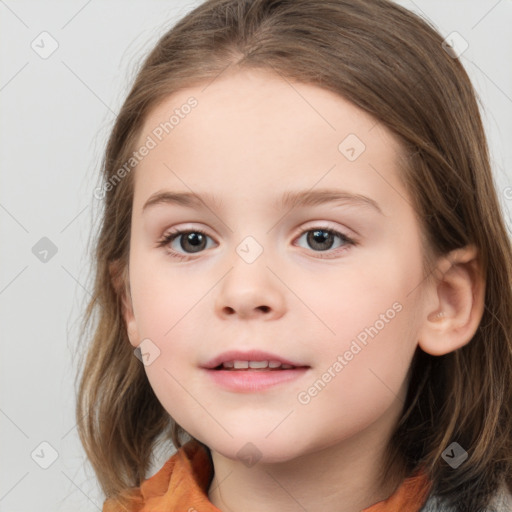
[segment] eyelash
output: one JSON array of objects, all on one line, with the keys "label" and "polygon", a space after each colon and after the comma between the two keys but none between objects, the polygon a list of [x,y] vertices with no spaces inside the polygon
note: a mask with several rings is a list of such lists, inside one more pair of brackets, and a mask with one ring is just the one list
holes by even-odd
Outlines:
[{"label": "eyelash", "polygon": [[[355,240],[333,229],[326,227],[319,226],[317,227],[309,228],[300,232],[297,238],[301,238],[306,233],[313,231],[322,231],[332,235],[337,236],[345,243],[345,247],[335,252],[339,253],[348,250],[348,246],[357,246],[358,244]],[[157,243],[157,247],[166,247],[175,239],[184,234],[197,233],[201,234],[206,237],[211,238],[206,232],[201,229],[197,229],[182,230],[174,230],[163,236]],[[170,256],[181,261],[189,260],[194,254],[185,255],[167,247],[167,250]],[[335,256],[318,256],[322,259],[330,259]],[[321,253],[321,251],[312,251],[314,252]]]}]

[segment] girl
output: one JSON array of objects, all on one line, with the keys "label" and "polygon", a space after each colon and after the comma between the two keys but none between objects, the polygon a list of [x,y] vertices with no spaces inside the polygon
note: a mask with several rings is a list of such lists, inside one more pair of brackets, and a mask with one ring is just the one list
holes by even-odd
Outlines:
[{"label": "girl", "polygon": [[[106,151],[103,168],[104,213],[95,251],[96,279],[85,322],[97,321],[81,376],[77,412],[81,439],[106,496],[103,512],[132,511],[408,511],[512,511],[512,398],[510,384],[512,377],[512,253],[492,178],[487,147],[474,91],[453,47],[419,17],[386,0],[207,0],[162,37],[144,63],[116,121]],[[154,476],[147,475],[159,447],[169,459]],[[171,457],[170,442],[178,449]]]}]

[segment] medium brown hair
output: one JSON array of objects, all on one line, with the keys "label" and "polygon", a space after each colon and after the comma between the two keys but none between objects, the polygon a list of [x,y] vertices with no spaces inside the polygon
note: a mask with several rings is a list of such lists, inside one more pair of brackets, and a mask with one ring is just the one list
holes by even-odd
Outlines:
[{"label": "medium brown hair", "polygon": [[[512,488],[512,335],[512,252],[493,182],[485,136],[474,89],[461,63],[443,49],[441,36],[420,17],[387,0],[208,0],[189,13],[160,39],[141,68],[115,122],[102,163],[102,177],[106,184],[131,156],[148,113],[173,92],[213,80],[226,69],[259,69],[276,73],[287,80],[315,85],[340,95],[367,112],[396,135],[403,149],[401,177],[416,211],[425,242],[425,269],[439,256],[469,245],[477,247],[482,278],[485,282],[485,308],[478,330],[469,344],[447,355],[434,357],[417,348],[410,369],[410,383],[403,412],[388,449],[388,469],[397,458],[403,461],[402,474],[409,475],[422,466],[433,483],[432,492],[463,510],[479,511],[503,480]],[[146,477],[159,442],[171,440],[178,449],[186,432],[168,415],[153,393],[140,361],[133,355],[122,314],[124,301],[129,295],[127,271],[133,190],[133,171],[108,190],[104,200],[100,232],[94,247],[94,293],[84,316],[84,338],[90,324],[94,330],[81,373],[77,404],[77,420],[81,440],[106,496],[123,496],[128,488],[138,486]],[[466,449],[470,457],[455,471],[440,456],[453,440]]]}]

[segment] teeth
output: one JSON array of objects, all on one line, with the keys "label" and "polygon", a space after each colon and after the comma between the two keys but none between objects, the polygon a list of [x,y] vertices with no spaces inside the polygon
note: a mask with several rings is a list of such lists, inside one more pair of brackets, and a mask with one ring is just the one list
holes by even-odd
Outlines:
[{"label": "teeth", "polygon": [[268,367],[268,361],[249,361],[249,367],[252,368],[264,368]]},{"label": "teeth", "polygon": [[263,369],[267,368],[274,369],[278,368],[285,369],[290,369],[294,366],[286,364],[283,364],[278,361],[244,361],[236,360],[234,361],[227,361],[223,363],[223,368],[234,369],[249,369],[247,368],[256,369]]}]

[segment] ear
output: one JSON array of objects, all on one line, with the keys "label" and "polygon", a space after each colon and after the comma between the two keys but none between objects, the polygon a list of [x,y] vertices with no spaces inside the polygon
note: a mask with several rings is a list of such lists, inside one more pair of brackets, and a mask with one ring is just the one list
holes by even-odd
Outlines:
[{"label": "ear", "polygon": [[140,339],[133,311],[129,281],[129,268],[128,264],[124,264],[119,260],[115,260],[109,264],[109,268],[112,284],[121,302],[122,310],[122,314],[126,325],[127,333],[130,343],[133,347],[137,347],[140,343]]},{"label": "ear", "polygon": [[485,303],[485,280],[482,274],[477,251],[473,245],[450,252],[439,260],[433,273],[433,277],[427,284],[427,294],[432,298],[425,312],[425,316],[419,335],[418,343],[423,351],[435,356],[444,355],[460,348],[469,343],[477,330],[483,314]]}]

